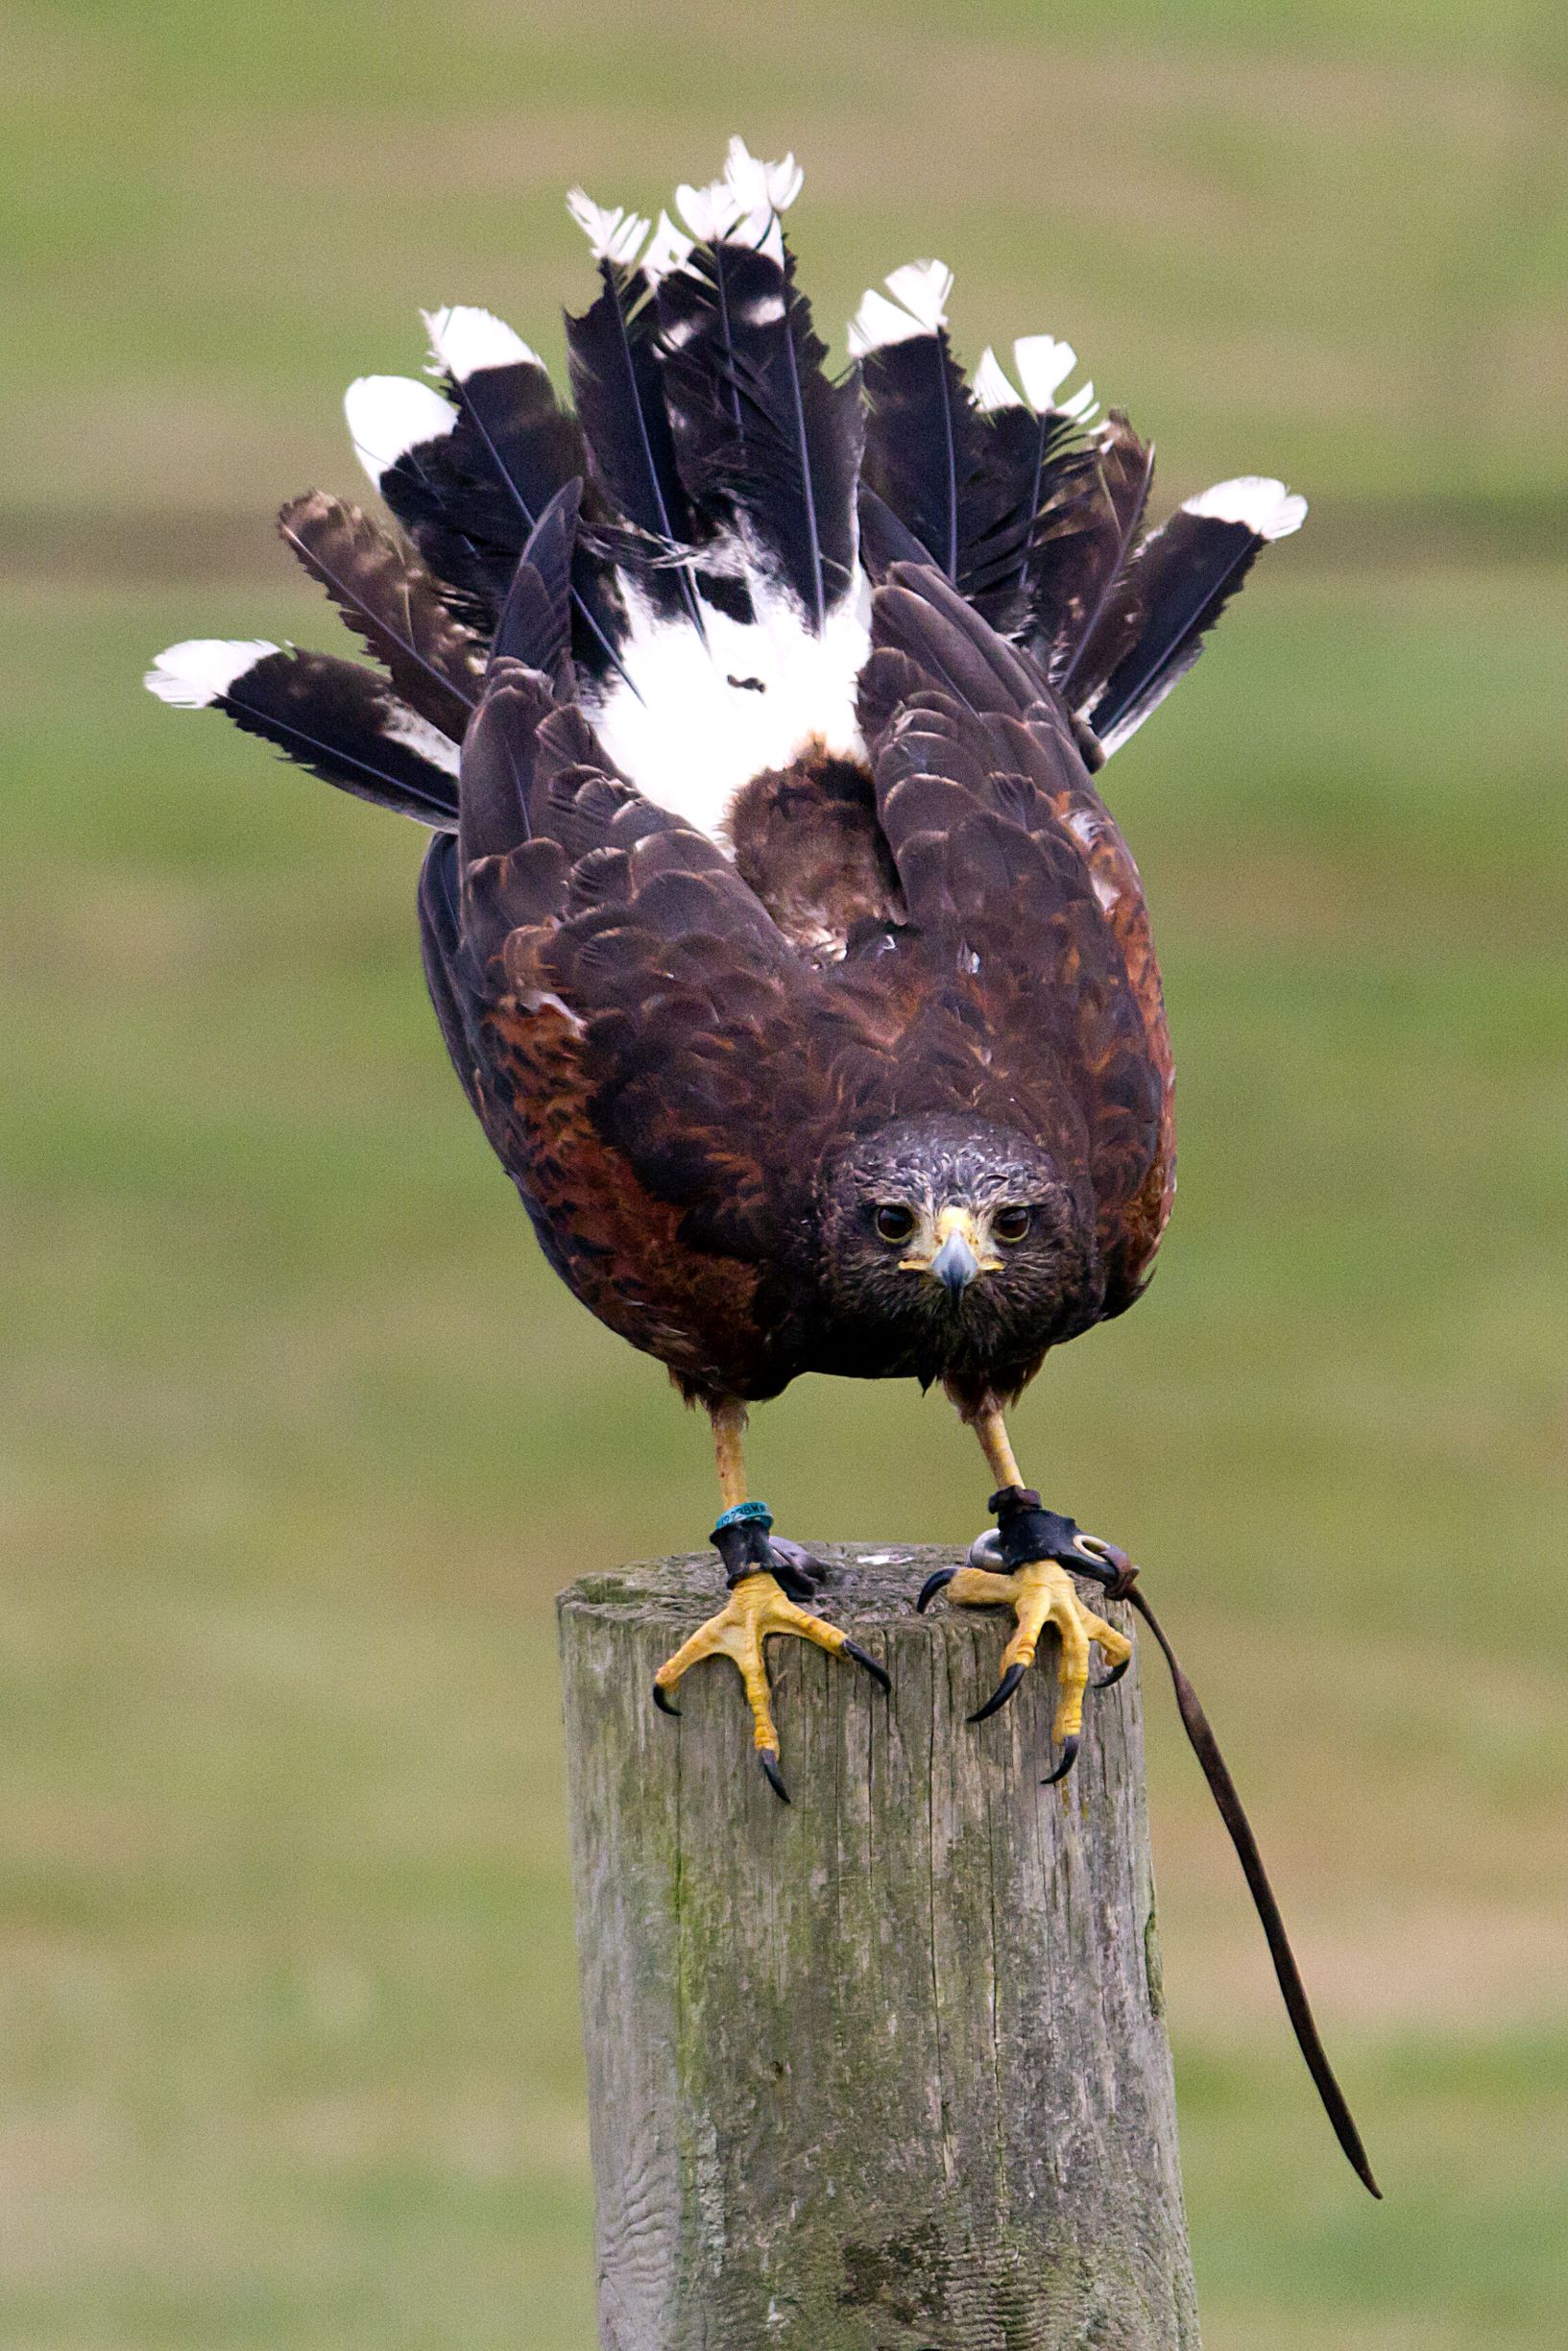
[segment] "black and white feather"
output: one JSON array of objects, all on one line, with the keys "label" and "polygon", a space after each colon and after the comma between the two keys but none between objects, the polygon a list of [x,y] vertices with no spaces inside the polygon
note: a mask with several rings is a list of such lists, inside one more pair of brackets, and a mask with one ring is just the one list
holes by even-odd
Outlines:
[{"label": "black and white feather", "polygon": [[1036,659],[1093,755],[1123,743],[1196,659],[1208,631],[1264,546],[1299,527],[1306,504],[1270,477],[1219,483],[1148,530],[1153,451],[1115,409],[1099,422],[1092,384],[1067,393],[1077,361],[1069,344],[1036,333],[1012,344],[1010,373],[988,348],[970,380],[953,351],[947,315],[953,276],[940,261],[908,263],[865,296],[849,329],[850,372],[832,376],[784,233],[802,178],[793,157],[766,162],[736,139],[712,182],[682,186],[658,221],[572,193],[568,208],[590,241],[599,290],[566,327],[573,408],[562,404],[540,354],[491,310],[451,304],[425,312],[430,377],[361,376],[344,403],[354,448],[398,530],[318,491],[285,506],[279,528],[379,667],[254,642],[192,641],[160,655],[146,682],[174,706],[217,709],[337,786],[445,830],[457,822],[459,748],[492,660],[519,664],[592,725],[603,761],[643,797],[728,846],[728,815],[742,787],[811,747],[861,760],[856,684],[869,652],[870,588],[898,564],[929,563],[1001,637]]},{"label": "black and white feather", "polygon": [[159,699],[179,709],[218,708],[239,726],[342,790],[372,801],[440,831],[457,826],[459,752],[456,743],[398,697],[378,674],[353,663],[260,641],[194,640],[176,644],[157,656],[144,682]]},{"label": "black and white feather", "polygon": [[477,698],[486,657],[485,639],[457,618],[435,578],[405,545],[355,507],[316,490],[290,501],[278,516],[279,535],[338,607],[348,624],[385,667],[403,701],[451,740],[459,742]]},{"label": "black and white feather", "polygon": [[[585,682],[581,696],[608,754],[647,796],[717,836],[736,792],[754,774],[784,765],[811,739],[849,757],[861,751],[855,713],[856,680],[868,649],[869,590],[858,557],[856,493],[859,471],[860,402],[854,379],[832,384],[784,240],[782,217],[802,181],[792,158],[764,163],[736,139],[718,180],[676,192],[681,228],[597,206],[579,191],[570,200],[605,279],[599,303],[568,327],[574,361],[602,418],[592,445],[607,451],[603,484],[648,543],[621,568],[623,677]],[[606,396],[615,368],[636,390],[612,417]],[[676,602],[659,570],[679,568],[693,593]],[[663,426],[647,411],[656,391]]]},{"label": "black and white feather", "polygon": [[864,479],[949,579],[958,584],[966,569],[979,521],[973,510],[985,450],[985,430],[963,371],[953,356],[947,329],[947,305],[953,275],[940,260],[930,259],[905,265],[885,279],[886,291],[868,289],[849,327],[849,350],[860,363],[868,406]]},{"label": "black and white feather", "polygon": [[1186,501],[1164,525],[1146,535],[1127,570],[1138,619],[1130,642],[1082,714],[1109,753],[1133,734],[1198,658],[1204,638],[1264,547],[1297,531],[1306,518],[1307,500],[1274,477],[1244,476],[1220,483]]}]

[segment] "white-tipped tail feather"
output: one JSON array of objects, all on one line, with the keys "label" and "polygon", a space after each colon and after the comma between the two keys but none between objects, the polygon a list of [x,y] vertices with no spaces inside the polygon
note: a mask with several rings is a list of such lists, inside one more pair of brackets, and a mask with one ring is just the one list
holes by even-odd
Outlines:
[{"label": "white-tipped tail feather", "polygon": [[751,155],[742,138],[736,134],[729,142],[724,177],[743,214],[767,208],[782,215],[796,201],[804,182],[804,172],[791,152],[777,161],[765,161]]},{"label": "white-tipped tail feather", "polygon": [[207,708],[223,698],[236,680],[262,660],[281,650],[278,645],[269,641],[191,640],[176,643],[158,654],[143,680],[146,689],[171,707],[189,709]]},{"label": "white-tipped tail feather", "polygon": [[431,345],[431,373],[448,376],[460,384],[477,371],[518,365],[543,365],[538,354],[506,323],[485,308],[455,304],[422,314]]},{"label": "white-tipped tail feather", "polygon": [[567,198],[567,210],[589,240],[593,258],[623,268],[634,263],[648,232],[649,221],[622,206],[608,207],[597,205],[580,186],[569,191]]},{"label": "white-tipped tail feather", "polygon": [[723,171],[704,187],[683,182],[675,192],[676,208],[694,240],[708,245],[725,239],[764,253],[782,265],[784,253],[780,216],[797,199],[805,175],[791,153],[777,162],[754,158],[738,136],[731,139]]},{"label": "white-tipped tail feather", "polygon": [[379,487],[382,478],[409,449],[452,433],[460,413],[429,384],[413,378],[391,376],[369,376],[354,380],[344,396],[345,414],[357,457],[372,482]]},{"label": "white-tipped tail feather", "polygon": [[403,701],[381,672],[355,663],[261,641],[198,640],[172,645],[157,657],[144,683],[160,699],[181,709],[220,708],[234,723],[341,789],[376,802],[434,829],[447,829],[456,823],[460,745]]},{"label": "white-tipped tail feather", "polygon": [[[193,640],[167,648],[146,675],[148,689],[175,708],[213,707],[336,785],[444,829],[456,821],[457,744],[522,537],[586,469],[623,531],[567,537],[555,584],[579,697],[610,756],[642,791],[722,841],[736,793],[815,740],[840,756],[861,755],[855,694],[870,643],[871,592],[856,526],[857,489],[900,552],[924,551],[986,620],[1040,656],[1110,751],[1169,693],[1262,546],[1299,528],[1307,503],[1274,477],[1242,476],[1205,489],[1151,534],[1143,528],[1152,454],[1118,417],[1093,431],[1094,385],[1062,396],[1078,361],[1071,345],[1046,333],[1018,338],[1007,366],[987,347],[968,386],[947,337],[953,272],[935,257],[905,264],[865,294],[848,328],[859,377],[833,384],[784,251],[781,219],[803,186],[794,155],[765,160],[736,136],[711,182],[681,185],[658,223],[573,189],[566,201],[602,270],[599,299],[567,327],[578,420],[557,409],[537,352],[490,309],[452,303],[425,312],[435,384],[400,376],[365,376],[349,387],[344,405],[357,457],[420,550],[421,620],[416,627],[399,545],[348,510],[297,520],[293,543],[393,675],[257,641]],[[539,369],[523,400],[506,371]],[[776,264],[778,279],[732,250],[739,245]]]},{"label": "white-tipped tail feather", "polygon": [[1017,390],[990,347],[984,351],[973,380],[976,404],[985,413],[1025,406],[1039,416],[1054,408],[1057,413],[1085,423],[1097,406],[1092,381],[1065,402],[1057,404],[1056,394],[1078,362],[1073,346],[1045,334],[1017,339],[1012,347],[1014,365],[1024,392]]},{"label": "white-tipped tail feather", "polygon": [[[656,428],[625,398],[654,355],[644,309],[628,322],[601,303],[567,328],[580,401],[601,467],[623,484],[622,505],[641,528],[667,540],[675,518],[691,515],[693,478],[707,506],[678,607],[662,579],[622,569],[615,594],[625,631],[616,638],[615,675],[578,670],[578,690],[608,753],[648,796],[719,838],[733,796],[757,772],[784,764],[813,737],[843,752],[856,745],[855,682],[868,650],[868,589],[856,558],[854,478],[860,439],[854,394],[829,388],[803,301],[791,295],[779,216],[796,200],[804,178],[793,157],[765,160],[733,138],[721,173],[706,185],[681,184],[673,202],[683,227],[663,214],[639,266],[658,288]],[[622,235],[616,216],[572,203],[597,248]],[[747,247],[779,272],[740,267],[698,247]],[[733,600],[715,592],[719,579],[744,591]]]},{"label": "white-tipped tail feather", "polygon": [[1182,511],[1197,517],[1242,524],[1266,543],[1291,535],[1300,527],[1309,509],[1305,497],[1289,492],[1285,483],[1275,477],[1241,476],[1218,484],[1184,502]]},{"label": "white-tipped tail feather", "polygon": [[666,211],[662,210],[642,257],[641,268],[648,279],[656,287],[662,279],[686,266],[693,250],[693,242],[678,229]]},{"label": "white-tipped tail feather", "polygon": [[946,307],[953,283],[953,273],[938,259],[929,259],[901,266],[883,280],[893,300],[877,288],[868,289],[848,327],[848,346],[852,358],[862,358],[870,351],[935,333],[946,325]]},{"label": "white-tipped tail feather", "polygon": [[728,181],[722,176],[706,184],[679,183],[675,191],[676,208],[687,230],[697,242],[711,244],[729,236],[740,218],[741,207]]},{"label": "white-tipped tail feather", "polygon": [[990,345],[983,351],[975,372],[972,388],[977,406],[984,413],[993,414],[1005,409],[1025,407],[1023,397],[1007,376]]},{"label": "white-tipped tail feather", "polygon": [[[1045,333],[1017,338],[1013,345],[1013,358],[1025,398],[1038,413],[1051,406],[1061,387],[1077,364],[1077,355],[1072,345]],[[1086,402],[1093,395],[1092,385],[1074,398]]]}]

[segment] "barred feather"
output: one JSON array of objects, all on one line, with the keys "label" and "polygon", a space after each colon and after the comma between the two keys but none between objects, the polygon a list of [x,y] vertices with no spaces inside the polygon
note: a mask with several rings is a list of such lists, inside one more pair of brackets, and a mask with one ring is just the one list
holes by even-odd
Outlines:
[{"label": "barred feather", "polygon": [[483,641],[453,616],[431,574],[413,553],[355,507],[316,490],[287,503],[278,517],[279,534],[338,607],[346,620],[387,669],[404,701],[455,741],[460,739],[476,698],[484,655]]}]

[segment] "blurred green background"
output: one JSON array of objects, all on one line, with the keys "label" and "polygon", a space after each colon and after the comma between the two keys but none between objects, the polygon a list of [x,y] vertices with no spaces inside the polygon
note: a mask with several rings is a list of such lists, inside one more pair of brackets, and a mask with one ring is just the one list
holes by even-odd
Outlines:
[{"label": "blurred green background", "polygon": [[[57,0],[5,9],[4,660],[4,1377],[0,2060],[0,2337],[11,2351],[589,2350],[592,2265],[550,1598],[575,1571],[699,1540],[712,1507],[704,1430],[549,1278],[446,1064],[419,976],[411,899],[421,837],[140,693],[147,656],[185,634],[334,636],[269,532],[280,497],[315,482],[357,495],[337,398],[351,374],[420,367],[419,304],[486,302],[558,358],[560,306],[590,282],[563,187],[643,206],[714,166],[730,131],[808,165],[795,233],[807,283],[834,343],[862,285],[915,254],[952,262],[961,346],[1050,327],[1161,444],[1168,497],[1235,471],[1278,471],[1314,499],[1306,533],[1267,560],[1199,669],[1109,774],[1155,906],[1181,1073],[1182,1192],[1160,1279],[1140,1310],[1057,1359],[1020,1416],[1021,1449],[1051,1499],[1137,1551],[1232,1751],[1388,2194],[1374,2210],[1344,2171],[1294,2063],[1240,1881],[1162,1693],[1151,1692],[1153,1806],[1195,2254],[1210,2351],[1540,2351],[1568,2339],[1568,1584],[1561,1575],[1568,1145],[1562,260],[1568,37],[1558,10],[1424,0],[1031,6],[832,0],[746,16],[690,0],[634,6]],[[817,1383],[760,1417],[756,1479],[793,1534],[966,1539],[981,1517],[982,1477],[937,1399]]]}]

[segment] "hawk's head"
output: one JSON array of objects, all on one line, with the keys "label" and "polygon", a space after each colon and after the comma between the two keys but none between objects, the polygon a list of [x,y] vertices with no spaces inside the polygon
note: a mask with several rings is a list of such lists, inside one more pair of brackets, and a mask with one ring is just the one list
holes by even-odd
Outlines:
[{"label": "hawk's head", "polygon": [[934,1115],[896,1121],[846,1150],[826,1175],[820,1236],[824,1278],[836,1319],[854,1325],[862,1345],[880,1331],[890,1360],[916,1356],[930,1374],[1030,1357],[1083,1324],[1085,1304],[1099,1287],[1091,1214],[1063,1181],[1049,1153],[1022,1133],[977,1121]]}]

